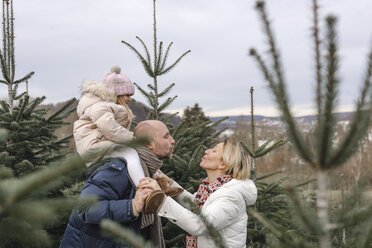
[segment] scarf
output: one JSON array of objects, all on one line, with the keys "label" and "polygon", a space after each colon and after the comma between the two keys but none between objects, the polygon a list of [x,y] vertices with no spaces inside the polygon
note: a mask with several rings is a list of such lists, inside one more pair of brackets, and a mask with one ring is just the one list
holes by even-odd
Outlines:
[{"label": "scarf", "polygon": [[[150,234],[151,240],[156,247],[161,248],[165,248],[165,243],[162,230],[162,226],[160,217],[156,214],[142,214],[141,227],[142,229],[148,227],[150,228]],[[157,157],[152,151],[147,148],[143,146],[136,147],[140,160],[142,168],[146,177],[152,177],[159,169],[162,166],[163,162],[157,158]]]},{"label": "scarf", "polygon": [[[216,191],[224,184],[230,181],[233,178],[229,175],[225,175],[218,177],[216,180],[209,184],[208,178],[204,179],[199,186],[194,201],[199,208],[201,209],[211,194]],[[186,248],[190,248],[197,247],[197,237],[187,234],[186,237]]]}]

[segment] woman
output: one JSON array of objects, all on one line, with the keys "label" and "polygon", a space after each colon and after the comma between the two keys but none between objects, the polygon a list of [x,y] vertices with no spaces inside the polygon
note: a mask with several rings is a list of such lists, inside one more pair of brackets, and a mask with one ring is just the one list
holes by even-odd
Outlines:
[{"label": "woman", "polygon": [[[201,182],[197,192],[193,195],[186,191],[176,197],[176,201],[170,197],[166,197],[158,214],[160,216],[165,217],[189,233],[186,238],[186,247],[197,247],[201,248],[216,247],[212,240],[208,237],[205,225],[201,218],[196,214],[189,210],[189,205],[185,199],[192,199],[201,210],[201,215],[205,217],[207,221],[219,231],[224,241],[225,246],[235,248],[246,247],[247,223],[248,217],[246,211],[246,206],[255,204],[257,196],[257,190],[255,184],[249,179],[250,173],[250,168],[248,155],[244,150],[240,143],[228,138],[224,143],[220,143],[211,149],[206,151],[200,165],[207,173],[208,177]],[[169,180],[163,173],[160,177]],[[180,186],[175,182],[172,186]]]}]

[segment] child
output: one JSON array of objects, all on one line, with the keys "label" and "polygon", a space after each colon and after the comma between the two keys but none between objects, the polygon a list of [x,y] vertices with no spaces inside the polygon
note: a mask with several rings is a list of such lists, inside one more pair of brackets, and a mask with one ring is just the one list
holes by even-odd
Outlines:
[{"label": "child", "polygon": [[[132,148],[126,147],[109,151],[117,144],[123,142],[133,140],[133,133],[129,131],[133,117],[133,115],[127,104],[129,103],[134,92],[134,85],[126,75],[122,74],[119,66],[114,65],[111,69],[111,72],[106,74],[101,83],[86,81],[82,87],[82,96],[77,107],[77,112],[79,119],[74,124],[74,136],[77,152],[81,155],[89,155],[90,159],[87,164],[88,167],[95,161],[103,157],[93,156],[102,152],[106,153],[106,157],[122,157],[126,159],[128,172],[133,183],[138,186],[140,179],[145,177],[137,152]],[[162,202],[156,199],[165,198],[165,194],[172,196],[179,195],[183,189],[177,188],[173,188],[160,180],[159,183],[164,191],[153,191],[148,197],[145,204],[144,213],[152,213],[158,210]],[[156,172],[155,176],[160,175]]]},{"label": "child", "polygon": [[[87,81],[83,83],[82,90],[82,96],[77,107],[77,112],[79,119],[74,124],[74,137],[77,151],[81,156],[83,154],[92,156],[86,165],[89,166],[96,160],[101,158],[93,156],[99,151],[107,151],[115,145],[122,142],[133,140],[133,132],[129,131],[133,117],[133,115],[127,104],[129,103],[134,92],[134,86],[130,79],[125,75],[120,73],[121,70],[119,66],[114,65],[109,73],[105,75],[101,83]],[[137,186],[140,179],[145,177],[137,152],[132,148],[126,147],[118,150],[113,153],[108,153],[108,157],[124,157],[127,161],[128,172],[134,184]]]}]

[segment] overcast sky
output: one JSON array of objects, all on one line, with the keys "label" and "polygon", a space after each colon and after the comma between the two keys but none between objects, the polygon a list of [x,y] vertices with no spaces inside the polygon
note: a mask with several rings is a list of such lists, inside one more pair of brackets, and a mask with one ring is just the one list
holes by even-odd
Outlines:
[{"label": "overcast sky", "polygon": [[[17,79],[34,70],[36,75],[30,80],[30,92],[32,96],[47,96],[46,102],[58,102],[80,96],[79,90],[82,82],[86,79],[100,81],[113,64],[118,64],[131,79],[143,87],[152,81],[145,73],[139,60],[120,40],[125,40],[140,49],[141,47],[135,36],[140,36],[152,50],[152,0],[143,0],[15,0],[15,18]],[[178,95],[177,99],[169,109],[180,111],[197,102],[209,116],[249,114],[249,90],[252,85],[255,89],[256,114],[276,115],[275,106],[266,84],[252,58],[248,56],[249,48],[254,47],[264,53],[266,49],[265,41],[253,0],[158,0],[157,5],[158,39],[166,44],[174,42],[168,62],[172,62],[185,51],[192,50],[173,71],[158,79],[161,90],[173,82],[177,84],[169,96]],[[313,107],[314,91],[315,85],[311,33],[311,0],[267,0],[268,8],[282,56],[291,102],[297,115],[308,114]],[[359,93],[366,64],[366,54],[372,46],[372,0],[320,0],[321,27],[327,14],[332,13],[339,17],[338,28],[341,63],[341,95],[339,102],[343,110],[350,110]],[[137,91],[134,98],[145,103],[144,97]],[[0,98],[6,96],[6,86],[2,85]]]}]

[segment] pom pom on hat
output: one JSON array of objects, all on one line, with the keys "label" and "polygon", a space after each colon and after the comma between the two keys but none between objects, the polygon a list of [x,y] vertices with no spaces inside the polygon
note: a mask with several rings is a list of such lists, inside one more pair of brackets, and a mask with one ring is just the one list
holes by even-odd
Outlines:
[{"label": "pom pom on hat", "polygon": [[121,72],[121,68],[117,65],[113,65],[110,70],[112,74],[113,73],[120,74]]},{"label": "pom pom on hat", "polygon": [[105,75],[102,80],[103,84],[105,84],[106,87],[110,89],[114,89],[116,96],[125,95],[133,95],[134,93],[134,86],[129,77],[124,74],[121,73],[121,68],[117,65],[113,65],[111,68],[110,72]]}]

